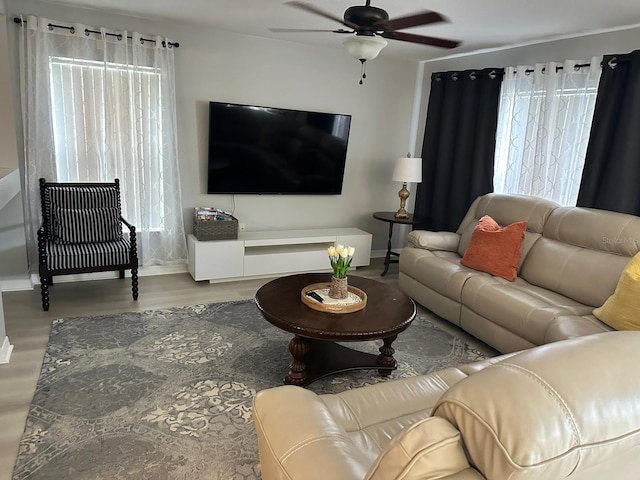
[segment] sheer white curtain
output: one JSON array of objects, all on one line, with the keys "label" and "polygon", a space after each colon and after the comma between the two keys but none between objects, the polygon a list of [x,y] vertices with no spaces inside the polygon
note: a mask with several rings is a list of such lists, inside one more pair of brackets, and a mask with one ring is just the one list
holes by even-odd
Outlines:
[{"label": "sheer white curtain", "polygon": [[577,67],[584,62],[570,60],[560,63],[553,62],[532,66],[507,67],[502,85],[496,140],[494,191],[502,193],[516,193],[546,198],[564,205],[575,205],[579,189],[601,70],[600,65],[601,58],[594,57],[587,66]]},{"label": "sheer white curtain", "polygon": [[[25,206],[32,268],[37,267],[36,232],[41,220],[38,178],[43,177],[50,181],[110,181],[120,178],[124,218],[137,226],[138,254],[142,266],[185,264],[187,256],[182,213],[180,183],[178,167],[175,103],[174,51],[168,39],[126,31],[114,32],[99,28],[29,16],[24,19],[20,40],[21,94],[24,138],[26,201]],[[70,28],[63,28],[49,25],[63,25]]]}]

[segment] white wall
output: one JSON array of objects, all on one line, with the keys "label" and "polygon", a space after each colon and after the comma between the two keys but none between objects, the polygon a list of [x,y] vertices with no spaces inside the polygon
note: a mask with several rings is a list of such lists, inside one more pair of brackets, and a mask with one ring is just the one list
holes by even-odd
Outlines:
[{"label": "white wall", "polygon": [[191,213],[194,206],[214,206],[230,210],[234,203],[231,195],[206,195],[208,101],[225,101],[351,114],[352,119],[342,196],[235,196],[235,216],[251,230],[259,230],[343,226],[355,226],[374,233],[373,250],[386,249],[387,225],[372,219],[373,211],[397,209],[399,185],[390,181],[394,160],[410,149],[413,99],[418,65],[414,62],[385,58],[384,52],[367,66],[365,85],[359,86],[360,64],[346,54],[336,34],[336,48],[324,48],[235,34],[200,26],[107,14],[93,10],[55,6],[36,0],[7,0],[14,80],[17,85],[17,28],[11,20],[17,14],[32,14],[64,22],[78,22],[115,29],[127,29],[168,36],[181,44],[176,53],[177,106],[181,183],[186,229],[191,232]]},{"label": "white wall", "polygon": [[12,348],[6,335],[2,297],[2,291],[7,289],[6,282],[15,283],[26,279],[26,254],[21,205],[19,193],[20,189],[14,115],[11,93],[7,40],[4,15],[0,14],[0,363],[8,363]]},{"label": "white wall", "polygon": [[0,13],[0,190],[0,290],[8,290],[13,288],[17,285],[22,288],[29,284],[26,273],[27,263],[22,206],[19,194],[20,190],[20,176],[16,170],[18,166],[18,157],[16,137],[15,118],[8,54],[7,35],[5,19]]},{"label": "white wall", "polygon": [[[342,48],[330,49],[296,45],[291,42],[259,40],[249,37],[210,31],[193,30],[182,34],[180,40],[192,46],[176,53],[179,59],[177,83],[182,86],[178,101],[178,115],[184,121],[181,150],[185,153],[183,186],[189,186],[189,191],[183,190],[185,206],[212,205],[228,209],[233,207],[230,195],[206,195],[207,114],[209,99],[352,114],[352,118],[343,189],[341,196],[235,196],[235,214],[251,230],[260,230],[333,226],[356,226],[370,231],[382,229],[370,218],[373,211],[394,208],[399,187],[390,182],[394,159],[408,149],[416,64],[396,62],[380,57],[368,65],[368,78],[363,86],[358,85],[359,63],[346,55]],[[378,234],[373,248],[381,248],[385,240]],[[224,46],[211,51],[212,46]]]}]

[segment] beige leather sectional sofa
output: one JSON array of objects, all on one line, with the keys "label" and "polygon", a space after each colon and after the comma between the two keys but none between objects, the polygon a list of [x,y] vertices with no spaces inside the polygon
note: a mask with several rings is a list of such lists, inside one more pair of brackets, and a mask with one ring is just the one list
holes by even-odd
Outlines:
[{"label": "beige leather sectional sofa", "polygon": [[258,436],[262,476],[264,480],[558,480],[638,480],[640,473],[640,376],[636,373],[640,358],[640,332],[625,331],[589,335],[430,374],[386,382],[333,395],[318,395],[301,387],[283,386],[261,391],[255,396],[253,416]]},{"label": "beige leather sectional sofa", "polygon": [[[402,250],[399,265],[399,287],[419,303],[443,318],[453,323],[503,353],[517,351],[564,339],[613,330],[592,315],[593,309],[602,305],[614,291],[621,274],[631,257],[640,250],[640,218],[615,212],[574,207],[564,207],[540,198],[492,193],[480,197],[474,202],[456,232],[411,231],[408,246]],[[469,243],[474,227],[483,215],[489,215],[503,226],[524,220],[528,221],[517,278],[512,282],[461,265],[460,261]]]}]

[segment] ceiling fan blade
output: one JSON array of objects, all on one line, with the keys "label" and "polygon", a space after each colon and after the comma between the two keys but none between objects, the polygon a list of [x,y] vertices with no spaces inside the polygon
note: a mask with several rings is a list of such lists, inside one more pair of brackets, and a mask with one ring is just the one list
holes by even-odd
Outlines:
[{"label": "ceiling fan blade", "polygon": [[396,18],[375,23],[374,27],[379,27],[384,30],[391,31],[417,26],[425,25],[433,23],[444,22],[448,21],[447,18],[436,12],[424,10],[426,11],[419,12],[401,17]]},{"label": "ceiling fan blade", "polygon": [[385,32],[379,35],[385,38],[415,43],[423,44],[445,48],[454,48],[462,43],[458,41],[434,37],[419,35],[402,32],[390,31],[392,32]]},{"label": "ceiling fan blade", "polygon": [[299,1],[288,1],[290,2],[285,2],[285,4],[310,12],[331,20],[335,21],[351,28],[355,30],[359,28],[359,26],[351,22],[346,21],[342,18],[340,18],[332,14],[307,3]]},{"label": "ceiling fan blade", "polygon": [[284,33],[307,32],[311,32],[309,33],[318,32],[344,33],[355,33],[350,30],[341,29],[333,30],[311,29],[305,29],[283,28],[269,28],[269,31],[277,33]]}]

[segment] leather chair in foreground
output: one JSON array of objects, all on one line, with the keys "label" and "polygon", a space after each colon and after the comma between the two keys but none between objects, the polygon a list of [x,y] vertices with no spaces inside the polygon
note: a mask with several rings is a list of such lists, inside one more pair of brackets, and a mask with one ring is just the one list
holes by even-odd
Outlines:
[{"label": "leather chair in foreground", "polygon": [[283,386],[259,392],[254,401],[254,421],[258,435],[263,480],[367,479],[526,480],[637,480],[640,476],[640,377],[637,370],[640,363],[640,332],[624,331],[603,333],[558,342],[472,364],[411,378],[388,381],[334,395],[318,395],[301,387]]}]

